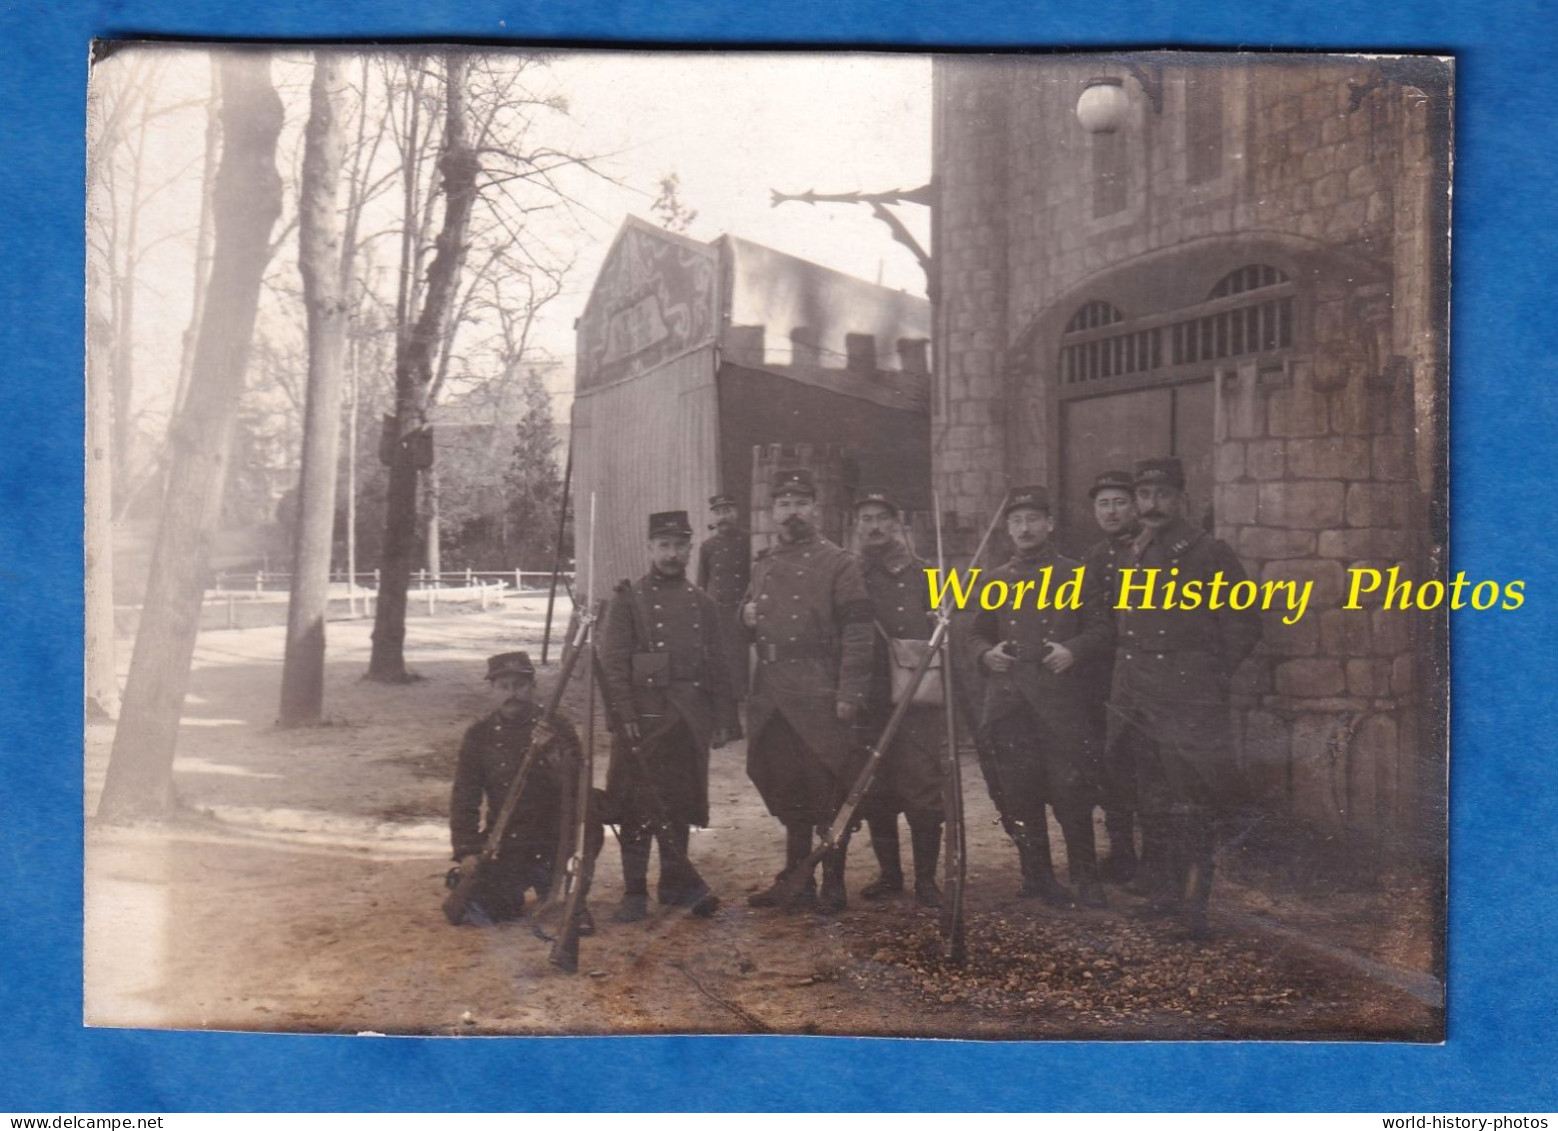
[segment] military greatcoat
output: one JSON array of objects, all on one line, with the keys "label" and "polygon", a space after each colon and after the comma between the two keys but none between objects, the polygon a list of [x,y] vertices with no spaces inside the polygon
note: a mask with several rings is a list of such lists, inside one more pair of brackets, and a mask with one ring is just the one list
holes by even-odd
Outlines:
[{"label": "military greatcoat", "polygon": [[[1109,716],[1109,743],[1130,743],[1137,751],[1141,811],[1161,814],[1177,804],[1217,810],[1233,800],[1237,777],[1229,708],[1229,689],[1232,673],[1254,648],[1262,632],[1257,611],[1118,608],[1119,576],[1113,615],[1117,648]],[[1118,568],[1158,569],[1159,592],[1169,569],[1178,568],[1176,582],[1211,581],[1219,572],[1230,586],[1247,578],[1240,562],[1228,545],[1178,518],[1156,532],[1143,531]],[[1141,605],[1139,588],[1132,596],[1132,604]]]},{"label": "military greatcoat", "polygon": [[[482,804],[485,799],[487,825],[494,819],[530,747],[535,728],[544,711],[532,702],[513,720],[496,711],[475,723],[464,733],[451,794],[450,823],[453,854],[457,858],[483,851],[488,830],[482,819]],[[542,749],[543,756],[534,765],[508,827],[500,856],[508,856],[511,844],[540,843],[550,853],[556,843],[563,790],[562,775],[571,771],[580,753],[580,742],[571,722],[558,713],[550,725],[552,737]]]},{"label": "military greatcoat", "polygon": [[839,701],[864,706],[871,678],[873,651],[872,606],[854,556],[815,534],[793,542],[781,542],[756,557],[750,595],[756,607],[755,643],[757,662],[748,702],[748,772],[772,814],[783,819],[797,815],[782,799],[795,796],[795,781],[816,767],[795,764],[797,752],[792,744],[774,736],[785,728],[770,724],[786,723],[827,777],[836,781],[853,772],[859,750],[853,730],[836,716]]},{"label": "military greatcoat", "polygon": [[[1083,601],[1085,613],[1093,623],[1099,618],[1107,622],[1117,589],[1117,576],[1121,564],[1131,565],[1134,560],[1133,542],[1141,528],[1133,524],[1116,534],[1107,536],[1091,546],[1082,559],[1084,570]],[[1079,659],[1079,681],[1091,692],[1095,692],[1099,703],[1107,699],[1111,687],[1114,652],[1112,638],[1106,646],[1096,650],[1086,662]]]},{"label": "military greatcoat", "polygon": [[718,607],[721,640],[733,678],[737,681],[733,689],[737,698],[744,697],[748,665],[748,646],[746,633],[740,621],[741,605],[749,584],[751,565],[750,536],[745,530],[722,526],[699,546],[696,576],[697,586],[708,594]]},{"label": "military greatcoat", "polygon": [[[716,730],[731,730],[735,717],[732,685],[721,638],[718,607],[708,596],[681,576],[669,577],[652,570],[639,579],[619,585],[604,617],[598,646],[605,695],[617,723],[637,721],[646,740],[659,733],[660,741],[646,741],[643,751],[669,820],[702,826],[707,825],[709,749]],[[633,783],[638,773],[630,752],[619,741],[613,745],[606,789],[616,804],[628,812],[636,810]]]},{"label": "military greatcoat", "polygon": [[[985,672],[985,689],[980,721],[984,749],[996,752],[985,768],[992,798],[1005,816],[1016,816],[1032,804],[1055,806],[1057,814],[1092,805],[1101,787],[1102,737],[1085,678],[1109,643],[1108,626],[1080,610],[1056,607],[1059,587],[1072,580],[1080,564],[1046,544],[1033,554],[1017,557],[979,581],[1004,581],[1015,594],[1018,582],[1034,582],[1017,607],[1012,603],[976,614],[968,644],[971,663],[1003,641],[1015,645],[1020,658],[1007,673]],[[1052,672],[1042,662],[1052,641],[1065,647],[1074,655],[1074,664],[1063,673]],[[1047,569],[1050,608],[1036,607]]]},{"label": "military greatcoat", "polygon": [[[934,628],[924,563],[899,542],[879,554],[861,553],[861,573],[871,600],[877,628],[871,681],[864,723],[873,740],[881,731],[893,713],[891,651],[886,639],[928,640]],[[886,752],[867,799],[867,812],[890,816],[905,812],[941,815],[943,779],[942,748],[944,716],[940,706],[912,707],[905,713],[893,742]]]}]

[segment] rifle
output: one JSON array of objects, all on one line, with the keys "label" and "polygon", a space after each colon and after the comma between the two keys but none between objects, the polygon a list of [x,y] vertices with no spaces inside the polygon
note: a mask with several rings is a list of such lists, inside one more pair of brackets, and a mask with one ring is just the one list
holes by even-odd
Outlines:
[{"label": "rifle", "polygon": [[[951,611],[950,607],[951,589],[950,585],[941,606],[937,611],[937,624],[924,652],[877,742],[869,748],[867,757],[840,809],[821,837],[821,842],[800,863],[782,873],[764,896],[779,906],[791,904],[802,892],[817,863],[841,844],[874,777],[886,750],[891,744],[912,702],[914,695],[937,653],[950,639]],[[975,562],[982,555],[1000,519],[1002,511],[999,506],[975,554]]]},{"label": "rifle", "polygon": [[[674,718],[634,743],[625,730],[613,729],[619,741],[627,750],[640,779],[642,791],[651,808],[651,822],[658,837],[662,861],[668,850],[673,862],[688,879],[692,889],[705,892],[691,908],[695,914],[711,914],[718,907],[718,899],[674,838],[669,835],[669,818],[668,809],[653,780],[644,750],[674,730],[678,720]],[[607,683],[597,666],[596,679],[602,689],[603,701],[608,719],[620,718],[606,694]]]},{"label": "rifle", "polygon": [[[562,920],[547,958],[553,965],[568,973],[576,973],[578,968],[579,926],[592,863],[587,857],[587,843],[593,785],[593,754],[596,670],[597,661],[592,633],[583,644],[589,655],[589,666],[586,670],[586,706],[585,723],[573,809],[575,831],[573,851],[569,859],[564,879],[567,890],[563,903]],[[593,599],[595,579],[596,499],[592,491],[590,503],[590,524],[586,608],[590,610],[586,618],[593,624],[598,612]],[[555,882],[548,896],[555,895],[557,887]]]},{"label": "rifle", "polygon": [[509,786],[497,815],[490,827],[481,852],[470,863],[461,865],[457,884],[444,899],[442,907],[446,919],[454,926],[461,923],[481,875],[499,856],[505,834],[540,753],[553,736],[551,726],[581,654],[583,640],[589,629],[588,619],[580,618],[566,644],[557,681],[549,697],[545,708],[532,733],[531,742],[519,769]]},{"label": "rifle", "polygon": [[[954,660],[951,647],[950,616],[944,602],[937,615],[948,620],[949,630],[944,639],[943,673],[946,751],[946,771],[943,796],[945,849],[944,856],[946,895],[942,903],[940,924],[944,957],[960,964],[967,958],[963,905],[966,874],[966,841],[960,759],[958,747],[953,679]],[[938,567],[945,573],[946,563],[939,498],[933,490]],[[974,561],[984,550],[982,545]]]}]

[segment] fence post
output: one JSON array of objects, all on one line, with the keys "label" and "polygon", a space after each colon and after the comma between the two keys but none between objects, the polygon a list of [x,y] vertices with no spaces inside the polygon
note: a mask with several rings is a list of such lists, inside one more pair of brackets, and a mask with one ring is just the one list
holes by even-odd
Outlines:
[{"label": "fence post", "polygon": [[425,589],[427,600],[427,609],[429,617],[435,615],[436,605],[436,590],[430,587]]},{"label": "fence post", "polygon": [[514,571],[515,581],[515,588],[517,594],[523,590],[522,573],[520,569],[516,568]]},{"label": "fence post", "polygon": [[256,570],[255,579],[255,593],[263,593],[264,575],[264,569]]}]

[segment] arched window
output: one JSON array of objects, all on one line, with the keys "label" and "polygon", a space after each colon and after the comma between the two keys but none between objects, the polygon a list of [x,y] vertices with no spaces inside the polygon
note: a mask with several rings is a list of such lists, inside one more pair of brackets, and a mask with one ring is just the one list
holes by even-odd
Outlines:
[{"label": "arched window", "polygon": [[1294,287],[1286,273],[1265,264],[1250,264],[1234,270],[1218,281],[1202,304],[1178,311],[1126,321],[1114,305],[1098,299],[1081,306],[1067,323],[1061,341],[1059,362],[1062,389],[1114,377],[1161,372],[1165,379],[1176,379],[1173,371],[1178,367],[1290,349],[1295,343]]},{"label": "arched window", "polygon": [[1224,276],[1212,289],[1208,296],[1209,299],[1216,299],[1289,282],[1289,278],[1285,273],[1268,265],[1260,264],[1251,264],[1237,269]]},{"label": "arched window", "polygon": [[1115,307],[1106,301],[1096,300],[1087,303],[1077,309],[1066,325],[1065,332],[1069,333],[1102,327],[1123,321],[1125,316]]}]

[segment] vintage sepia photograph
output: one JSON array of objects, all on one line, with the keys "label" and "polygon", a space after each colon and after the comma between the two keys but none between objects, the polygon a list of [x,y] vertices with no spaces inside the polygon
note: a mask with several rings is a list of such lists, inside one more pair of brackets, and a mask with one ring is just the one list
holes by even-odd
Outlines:
[{"label": "vintage sepia photograph", "polygon": [[90,71],[87,130],[84,1023],[121,1028],[431,1035],[747,1033],[1017,1040],[1299,1040],[1442,1042],[1446,1023],[1448,608],[1524,598],[1449,576],[1447,418],[1453,61],[1433,56],[1154,51],[1098,53],[704,52],[97,42]]}]

